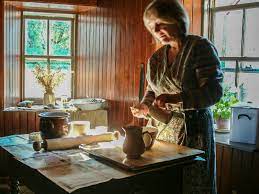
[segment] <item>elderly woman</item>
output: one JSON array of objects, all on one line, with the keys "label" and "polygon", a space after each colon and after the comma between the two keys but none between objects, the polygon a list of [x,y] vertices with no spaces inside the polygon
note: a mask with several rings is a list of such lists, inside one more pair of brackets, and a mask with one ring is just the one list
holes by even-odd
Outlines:
[{"label": "elderly woman", "polygon": [[155,126],[159,129],[158,139],[167,141],[199,149],[204,150],[206,162],[197,162],[184,170],[183,185],[183,193],[195,193],[199,194],[216,193],[215,176],[215,147],[213,127],[213,119],[209,107],[217,102],[222,97],[222,88],[221,84],[223,77],[220,67],[220,63],[216,49],[210,41],[202,37],[188,34],[189,24],[188,16],[181,3],[177,0],[155,0],[148,5],[144,13],[144,22],[146,27],[156,40],[160,42],[163,46],[152,55],[148,62],[146,79],[148,84],[145,95],[141,103],[132,108],[132,114],[136,117],[142,118],[145,117],[149,118],[149,124]]}]

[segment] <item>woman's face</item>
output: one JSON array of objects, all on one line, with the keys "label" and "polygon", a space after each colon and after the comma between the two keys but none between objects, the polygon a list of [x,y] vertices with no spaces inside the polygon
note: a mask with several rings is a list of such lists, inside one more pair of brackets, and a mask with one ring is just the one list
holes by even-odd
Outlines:
[{"label": "woman's face", "polygon": [[153,18],[154,19],[148,19],[146,20],[146,24],[153,36],[157,39],[163,44],[168,44],[175,41],[179,38],[179,31],[178,24],[176,23],[169,23],[160,19],[156,18],[157,19]]}]

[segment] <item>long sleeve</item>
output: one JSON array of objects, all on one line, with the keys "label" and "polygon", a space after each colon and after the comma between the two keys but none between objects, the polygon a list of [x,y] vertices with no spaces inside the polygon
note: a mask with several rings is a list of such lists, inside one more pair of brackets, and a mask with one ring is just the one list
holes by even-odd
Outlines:
[{"label": "long sleeve", "polygon": [[145,104],[149,107],[151,106],[155,99],[155,94],[152,90],[150,86],[148,85],[146,88],[145,94],[141,102],[141,103]]},{"label": "long sleeve", "polygon": [[149,107],[151,106],[155,99],[155,93],[152,89],[149,83],[150,81],[151,74],[150,67],[150,60],[149,58],[147,66],[147,70],[146,75],[147,85],[144,96],[141,102],[141,103],[145,104]]},{"label": "long sleeve", "polygon": [[195,76],[197,87],[189,89],[184,89],[181,94],[183,103],[183,109],[197,109],[206,108],[218,102],[221,97],[223,93],[221,84],[223,79],[223,74],[220,68],[220,61],[216,50],[214,46],[206,39],[200,39],[196,44],[193,49],[193,59],[192,63],[194,66]]}]

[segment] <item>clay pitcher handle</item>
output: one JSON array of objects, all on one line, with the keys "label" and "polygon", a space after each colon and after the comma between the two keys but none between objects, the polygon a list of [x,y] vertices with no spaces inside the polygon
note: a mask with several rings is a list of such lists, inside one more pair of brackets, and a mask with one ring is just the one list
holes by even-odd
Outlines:
[{"label": "clay pitcher handle", "polygon": [[[145,145],[145,148],[147,148],[151,146],[152,142],[152,137],[150,133],[151,132],[146,131],[142,133],[142,139],[146,133],[149,137],[150,139],[149,145]],[[145,142],[143,138],[144,144]]]},{"label": "clay pitcher handle", "polygon": [[126,131],[125,127],[121,127],[123,131],[125,134],[124,136],[126,136]]}]

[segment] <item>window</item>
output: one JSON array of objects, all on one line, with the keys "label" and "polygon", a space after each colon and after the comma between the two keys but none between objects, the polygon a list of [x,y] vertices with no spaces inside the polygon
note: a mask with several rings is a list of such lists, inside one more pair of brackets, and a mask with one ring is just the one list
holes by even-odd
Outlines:
[{"label": "window", "polygon": [[204,25],[205,33],[208,37],[215,45],[217,47],[221,62],[222,68],[224,72],[224,83],[232,88],[236,93],[237,91],[240,100],[246,102],[250,101],[259,104],[259,93],[258,89],[259,77],[259,41],[258,37],[259,31],[259,26],[256,21],[259,16],[259,0],[207,0],[204,7],[206,8],[204,18]]},{"label": "window", "polygon": [[65,95],[71,98],[72,92],[72,84],[73,78],[72,74],[74,58],[74,40],[73,36],[74,22],[73,15],[69,15],[65,14],[61,15],[53,14],[52,15],[41,13],[24,12],[23,21],[23,57],[22,57],[24,69],[23,76],[24,77],[23,84],[24,82],[23,93],[25,99],[35,99],[43,97],[43,89],[37,82],[33,73],[33,71],[36,65],[43,67],[50,68],[51,71],[59,70],[65,73],[65,80],[54,90],[56,98]]}]

